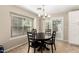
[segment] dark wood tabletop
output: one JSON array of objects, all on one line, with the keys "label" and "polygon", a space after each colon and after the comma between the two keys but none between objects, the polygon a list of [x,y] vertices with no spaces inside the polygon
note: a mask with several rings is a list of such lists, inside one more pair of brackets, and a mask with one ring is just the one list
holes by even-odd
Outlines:
[{"label": "dark wood tabletop", "polygon": [[36,38],[34,38],[38,41],[46,41],[50,39],[52,37],[50,36],[45,35],[45,33],[37,33]]}]

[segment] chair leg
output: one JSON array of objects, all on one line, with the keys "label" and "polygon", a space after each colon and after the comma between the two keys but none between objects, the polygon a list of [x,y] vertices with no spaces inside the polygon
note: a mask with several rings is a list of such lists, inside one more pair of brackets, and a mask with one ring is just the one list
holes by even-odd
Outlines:
[{"label": "chair leg", "polygon": [[54,42],[54,47],[56,51],[56,46]]},{"label": "chair leg", "polygon": [[53,54],[53,45],[51,45],[52,52]]},{"label": "chair leg", "polygon": [[41,53],[43,53],[42,48],[41,46]]},{"label": "chair leg", "polygon": [[29,54],[30,47],[28,47],[28,52]]},{"label": "chair leg", "polygon": [[34,48],[34,54],[36,52],[36,48]]}]

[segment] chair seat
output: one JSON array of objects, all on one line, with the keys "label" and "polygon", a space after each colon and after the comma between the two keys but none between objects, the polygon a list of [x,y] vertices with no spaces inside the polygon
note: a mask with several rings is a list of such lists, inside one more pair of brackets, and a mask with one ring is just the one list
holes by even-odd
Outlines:
[{"label": "chair seat", "polygon": [[45,43],[50,45],[53,44],[52,40],[48,40],[50,41],[46,41]]}]

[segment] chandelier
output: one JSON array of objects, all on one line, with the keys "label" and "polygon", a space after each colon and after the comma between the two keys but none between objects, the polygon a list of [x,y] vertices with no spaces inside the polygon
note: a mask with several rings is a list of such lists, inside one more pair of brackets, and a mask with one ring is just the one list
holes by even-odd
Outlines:
[{"label": "chandelier", "polygon": [[40,6],[42,7],[37,8],[38,12],[38,16],[44,18],[50,18],[50,15],[46,12],[45,5]]}]

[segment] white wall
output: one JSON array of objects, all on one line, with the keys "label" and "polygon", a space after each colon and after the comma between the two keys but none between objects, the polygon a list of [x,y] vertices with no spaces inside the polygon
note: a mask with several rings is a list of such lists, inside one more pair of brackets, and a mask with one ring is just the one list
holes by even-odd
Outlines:
[{"label": "white wall", "polygon": [[75,11],[69,12],[69,43],[79,45],[79,10],[77,11]]},{"label": "white wall", "polygon": [[[11,38],[11,21],[10,12],[12,12],[20,14],[25,16],[29,16],[33,18],[36,18],[36,15],[26,10],[20,8],[16,6],[10,6],[6,5],[8,6],[3,5],[5,6],[0,6],[0,44],[2,44],[6,50],[7,49],[8,49],[20,44],[26,42],[27,38],[26,40],[26,36],[23,36],[15,38]],[[33,26],[36,27],[36,26],[37,25]]]}]

